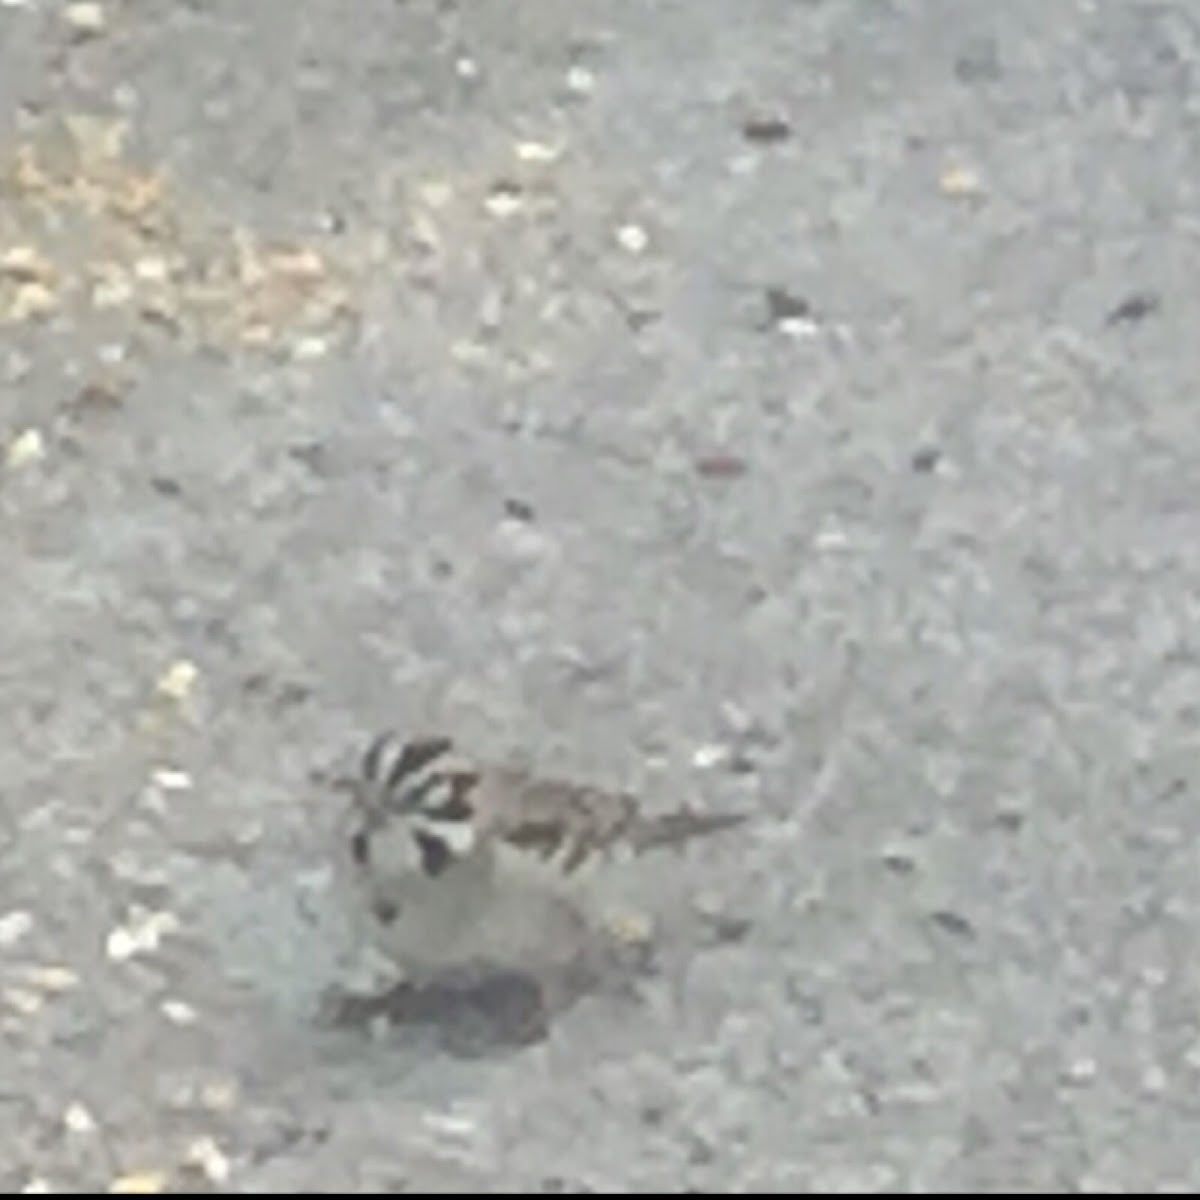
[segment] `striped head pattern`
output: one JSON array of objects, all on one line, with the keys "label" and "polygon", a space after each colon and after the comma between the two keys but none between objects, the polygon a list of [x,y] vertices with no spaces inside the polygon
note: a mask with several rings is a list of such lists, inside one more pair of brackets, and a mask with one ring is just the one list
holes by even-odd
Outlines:
[{"label": "striped head pattern", "polygon": [[371,836],[398,821],[410,827],[424,873],[437,877],[456,860],[469,855],[477,844],[475,791],[479,782],[479,772],[464,760],[454,756],[452,738],[431,736],[406,740],[389,731],[376,737],[365,752],[358,777],[352,781],[352,791],[363,822],[351,840],[352,855],[363,866],[369,861]]}]

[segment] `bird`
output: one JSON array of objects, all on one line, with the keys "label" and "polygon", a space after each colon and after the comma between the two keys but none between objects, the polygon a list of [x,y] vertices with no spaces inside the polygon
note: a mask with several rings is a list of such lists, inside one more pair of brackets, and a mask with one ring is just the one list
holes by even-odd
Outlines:
[{"label": "bird", "polygon": [[527,769],[468,756],[448,735],[403,736],[392,729],[372,738],[356,771],[334,781],[350,797],[339,825],[339,859],[370,942],[411,980],[429,980],[490,965],[537,974],[564,964],[603,931],[591,885],[599,867],[733,828],[747,819],[745,813],[707,813],[685,808],[661,815],[645,814],[633,794],[539,776]]}]

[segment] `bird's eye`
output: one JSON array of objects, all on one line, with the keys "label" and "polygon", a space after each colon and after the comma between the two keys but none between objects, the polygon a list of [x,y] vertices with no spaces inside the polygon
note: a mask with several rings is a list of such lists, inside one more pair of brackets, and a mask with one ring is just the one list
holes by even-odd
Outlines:
[{"label": "bird's eye", "polygon": [[441,838],[425,832],[416,832],[415,839],[421,858],[422,867],[426,874],[432,877],[438,877],[452,862],[452,854],[448,846]]},{"label": "bird's eye", "polygon": [[373,914],[379,922],[385,925],[392,925],[400,915],[400,908],[394,903],[384,899],[377,899],[372,906]]},{"label": "bird's eye", "polygon": [[364,831],[357,831],[350,839],[349,845],[352,858],[356,865],[363,867],[368,865],[370,857],[370,846],[369,839]]}]

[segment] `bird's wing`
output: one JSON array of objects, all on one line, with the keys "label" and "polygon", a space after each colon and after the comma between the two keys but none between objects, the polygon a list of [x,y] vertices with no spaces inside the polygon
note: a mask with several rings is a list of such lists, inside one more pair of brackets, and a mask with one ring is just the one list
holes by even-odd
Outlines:
[{"label": "bird's wing", "polygon": [[505,769],[484,776],[480,789],[481,820],[500,840],[549,860],[556,859],[568,874],[589,859],[626,847],[636,853],[678,845],[689,840],[729,829],[746,821],[746,813],[708,813],[686,808],[662,815],[643,814],[634,795],[561,781],[541,780],[524,771]]},{"label": "bird's wing", "polygon": [[486,829],[497,839],[546,860],[554,860],[569,874],[594,856],[602,855],[628,839],[638,822],[638,805],[634,796],[559,780],[540,779],[525,771],[512,768],[498,768],[488,772],[481,788],[480,818]]}]

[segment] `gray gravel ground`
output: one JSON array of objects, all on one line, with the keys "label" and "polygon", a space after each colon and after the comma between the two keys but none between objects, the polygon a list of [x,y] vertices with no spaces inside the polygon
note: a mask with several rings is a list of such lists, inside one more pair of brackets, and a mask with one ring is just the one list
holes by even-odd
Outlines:
[{"label": "gray gravel ground", "polygon": [[[1,610],[0,1183],[8,1190],[1108,1190],[1200,1187],[1197,747],[1200,440],[1198,13],[1190,4],[801,0],[462,0],[58,4],[8,0],[0,9],[0,484]],[[708,845],[646,881],[663,912],[658,970],[571,1006],[534,1045],[487,1039],[470,1054],[425,1029],[325,1029],[313,1012],[352,953],[325,870],[331,802],[313,776],[390,724],[455,730],[476,749],[639,789],[665,807],[687,797],[753,810],[751,830]],[[701,937],[701,909],[742,923],[739,937]]]}]

